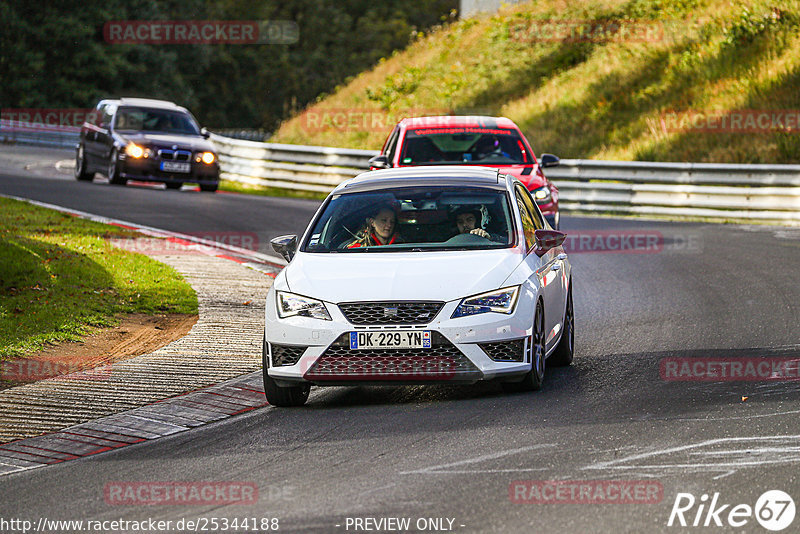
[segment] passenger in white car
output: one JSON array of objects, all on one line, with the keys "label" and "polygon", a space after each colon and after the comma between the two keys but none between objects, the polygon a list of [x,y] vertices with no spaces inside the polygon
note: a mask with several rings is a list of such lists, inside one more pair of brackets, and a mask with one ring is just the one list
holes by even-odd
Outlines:
[{"label": "passenger in white car", "polygon": [[394,209],[389,206],[380,206],[372,215],[367,217],[365,223],[361,229],[356,235],[356,239],[345,248],[355,248],[369,246],[374,246],[387,245],[404,242],[396,231],[397,223],[397,215]]}]

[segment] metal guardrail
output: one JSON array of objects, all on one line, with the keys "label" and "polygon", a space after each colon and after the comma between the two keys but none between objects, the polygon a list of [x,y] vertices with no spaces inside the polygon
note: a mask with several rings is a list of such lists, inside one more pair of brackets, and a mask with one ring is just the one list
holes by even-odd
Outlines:
[{"label": "metal guardrail", "polygon": [[[558,167],[548,169],[547,174],[560,190],[560,209],[575,213],[620,213],[636,215],[689,216],[717,219],[744,219],[778,221],[788,224],[800,224],[800,165],[773,165],[634,162],[563,159]],[[257,186],[327,193],[340,183],[368,169],[368,159],[379,152],[374,151],[255,142],[228,138],[213,134],[211,138],[218,146],[223,179]],[[77,131],[20,128],[10,129],[0,122],[0,141],[59,147],[74,147],[77,141]]]},{"label": "metal guardrail", "polygon": [[0,143],[15,144],[15,143],[60,148],[74,148],[78,141],[79,137],[80,128],[76,127],[67,127],[63,126],[55,127],[50,127],[46,125],[38,125],[34,126],[21,124],[17,121],[10,121],[3,118],[0,122]]},{"label": "metal guardrail", "polygon": [[[547,169],[548,176],[560,190],[560,209],[570,212],[621,213],[637,215],[689,216],[719,219],[748,219],[800,223],[800,165],[764,165],[637,162],[564,159],[558,167]],[[224,178],[253,185],[311,191],[328,192],[339,183],[368,169],[368,159],[379,152],[373,151],[249,142],[215,137],[214,141],[220,146],[220,159]]]},{"label": "metal guardrail", "polygon": [[373,151],[311,146],[251,142],[226,138],[212,134],[211,138],[219,149],[219,157],[223,178],[230,180],[257,186],[329,193],[339,183],[369,169],[368,160],[378,152]]},{"label": "metal guardrail", "polygon": [[689,216],[723,219],[751,219],[800,223],[800,165],[667,163],[582,160],[561,160],[561,166],[548,170],[548,176],[559,188],[561,209],[574,212],[616,212],[637,215]]}]

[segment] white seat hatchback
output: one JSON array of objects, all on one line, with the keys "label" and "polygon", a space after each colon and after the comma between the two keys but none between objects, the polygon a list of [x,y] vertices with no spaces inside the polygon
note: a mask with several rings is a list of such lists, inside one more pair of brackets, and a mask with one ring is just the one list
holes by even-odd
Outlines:
[{"label": "white seat hatchback", "polygon": [[272,240],[272,246],[290,262],[277,277],[267,297],[263,357],[264,386],[269,403],[278,406],[303,405],[312,387],[369,384],[470,383],[493,379],[512,391],[540,389],[546,365],[569,365],[573,359],[574,331],[570,263],[562,247],[565,235],[550,228],[523,183],[494,169],[449,166],[382,170],[365,173],[338,186],[321,205],[302,238],[283,236]]}]

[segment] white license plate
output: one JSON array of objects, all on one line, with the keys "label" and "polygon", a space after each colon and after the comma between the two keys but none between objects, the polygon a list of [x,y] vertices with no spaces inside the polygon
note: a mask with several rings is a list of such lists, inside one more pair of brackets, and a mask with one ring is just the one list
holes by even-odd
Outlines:
[{"label": "white license plate", "polygon": [[189,173],[191,170],[191,164],[187,162],[166,162],[161,162],[161,170],[166,172]]},{"label": "white license plate", "polygon": [[354,350],[377,349],[427,349],[431,348],[431,331],[411,330],[388,330],[386,331],[350,332],[350,348]]}]

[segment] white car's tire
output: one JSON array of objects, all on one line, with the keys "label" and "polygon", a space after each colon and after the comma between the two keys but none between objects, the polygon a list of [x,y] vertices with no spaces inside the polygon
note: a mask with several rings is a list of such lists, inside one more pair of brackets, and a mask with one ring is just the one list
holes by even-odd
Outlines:
[{"label": "white car's tire", "polygon": [[568,290],[566,307],[564,319],[564,329],[558,345],[547,361],[548,365],[559,366],[568,366],[572,363],[574,356],[574,315],[572,295],[572,283],[570,279],[570,285]]},{"label": "white car's tire", "polygon": [[263,378],[263,383],[267,401],[270,405],[280,407],[289,407],[302,406],[307,401],[310,391],[310,384],[305,383],[287,387],[279,386],[275,380],[268,375],[268,366],[266,344],[265,340],[262,350]]},{"label": "white car's tire", "polygon": [[540,389],[544,381],[546,365],[545,364],[545,345],[544,308],[541,301],[538,301],[534,318],[533,327],[531,354],[532,366],[531,370],[524,376],[522,380],[515,382],[503,382],[502,386],[505,391],[513,393],[515,392],[536,391]]}]

